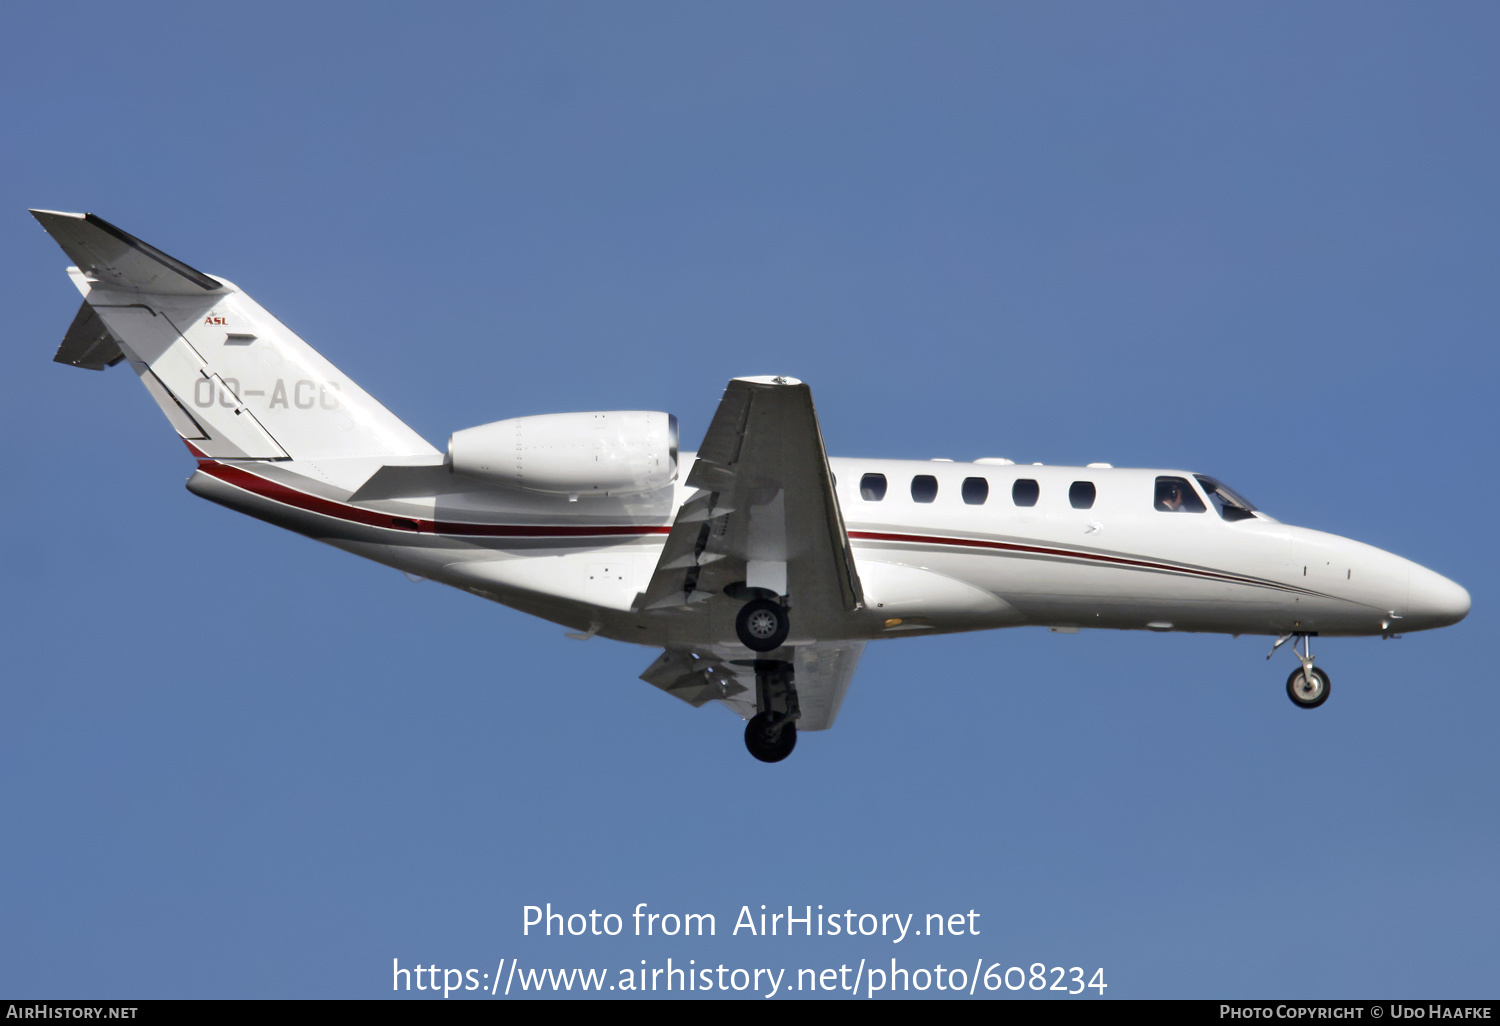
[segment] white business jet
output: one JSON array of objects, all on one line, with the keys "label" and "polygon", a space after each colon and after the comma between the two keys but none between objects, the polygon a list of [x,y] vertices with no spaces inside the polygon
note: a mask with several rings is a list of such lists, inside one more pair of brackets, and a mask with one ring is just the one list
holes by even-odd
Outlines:
[{"label": "white business jet", "polygon": [[808,387],[789,377],[732,379],[697,454],[679,452],[675,418],[661,412],[610,411],[523,417],[456,431],[440,453],[232,283],[197,271],[93,215],[35,210],[33,214],[75,264],[67,272],[85,299],[54,359],[97,371],[126,360],[199,462],[186,487],[199,496],[373,560],[565,625],[579,638],[599,636],[663,649],[641,678],[696,708],[716,699],[746,719],[745,743],[756,759],[777,762],[792,752],[798,732],[832,727],[863,649],[869,640],[1030,625],[1071,633],[1086,628],[1262,634],[1292,644],[1299,663],[1286,684],[1292,703],[1310,710],[1329,698],[1329,678],[1310,652],[1311,637],[1390,635],[1456,624],[1469,612],[1469,594],[1456,583],[1403,558],[1349,539],[1279,523],[1214,478],[1184,470],[1017,465],[1003,458],[966,463],[828,458]]}]

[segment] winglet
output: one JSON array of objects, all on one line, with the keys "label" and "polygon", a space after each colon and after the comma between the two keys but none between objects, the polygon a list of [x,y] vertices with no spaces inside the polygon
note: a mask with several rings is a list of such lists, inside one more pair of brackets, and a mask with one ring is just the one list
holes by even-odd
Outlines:
[{"label": "winglet", "polygon": [[32,209],[31,213],[60,246],[77,267],[102,287],[158,294],[200,295],[226,291],[225,286],[217,280],[166,254],[91,213],[82,214]]}]

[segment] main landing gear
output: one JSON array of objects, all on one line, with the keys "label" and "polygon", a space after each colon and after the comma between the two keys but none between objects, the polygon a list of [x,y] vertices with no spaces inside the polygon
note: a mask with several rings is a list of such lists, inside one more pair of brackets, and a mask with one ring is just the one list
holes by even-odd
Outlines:
[{"label": "main landing gear", "polygon": [[745,731],[745,742],[750,754],[760,761],[770,763],[778,762],[790,755],[796,744],[796,721],[801,714],[795,685],[793,664],[785,661],[757,659],[755,665],[758,713],[748,721]]},{"label": "main landing gear", "polygon": [[[757,713],[747,722],[744,736],[747,749],[758,760],[769,763],[779,762],[789,756],[795,747],[800,709],[794,679],[794,664],[787,660],[758,658],[752,661],[755,669]],[[757,588],[731,594],[742,595],[746,592],[754,596],[742,606],[736,618],[736,635],[741,644],[755,653],[769,653],[783,646],[789,634],[788,608],[769,592]]]},{"label": "main landing gear", "polygon": [[782,646],[789,633],[789,623],[786,607],[769,598],[756,598],[744,604],[736,617],[736,633],[741,644],[755,652],[770,652]]},{"label": "main landing gear", "polygon": [[1310,634],[1295,633],[1282,636],[1276,641],[1268,658],[1287,641],[1300,638],[1303,644],[1303,653],[1297,653],[1294,640],[1293,652],[1301,662],[1301,667],[1293,671],[1287,681],[1286,690],[1291,701],[1300,708],[1309,709],[1317,708],[1326,702],[1331,692],[1331,682],[1327,673],[1313,666],[1313,657],[1310,652]]}]

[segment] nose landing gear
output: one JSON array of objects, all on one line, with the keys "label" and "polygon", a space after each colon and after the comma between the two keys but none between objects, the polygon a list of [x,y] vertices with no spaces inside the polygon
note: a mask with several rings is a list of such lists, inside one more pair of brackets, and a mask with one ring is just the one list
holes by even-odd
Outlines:
[{"label": "nose landing gear", "polygon": [[1312,709],[1322,705],[1329,697],[1331,686],[1328,675],[1322,669],[1314,668],[1306,670],[1300,668],[1293,671],[1287,682],[1287,693],[1292,702],[1301,708]]},{"label": "nose landing gear", "polygon": [[1288,696],[1292,702],[1300,708],[1309,709],[1317,708],[1326,702],[1331,692],[1331,683],[1327,673],[1313,666],[1314,657],[1310,654],[1310,635],[1305,633],[1295,633],[1281,636],[1274,644],[1268,659],[1288,640],[1300,638],[1303,644],[1303,651],[1298,654],[1294,640],[1292,650],[1302,665],[1289,676],[1286,687]]}]

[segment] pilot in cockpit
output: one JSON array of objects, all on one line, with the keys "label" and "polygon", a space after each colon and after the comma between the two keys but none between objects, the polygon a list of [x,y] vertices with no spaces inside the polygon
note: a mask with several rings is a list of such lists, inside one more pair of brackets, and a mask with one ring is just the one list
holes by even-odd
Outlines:
[{"label": "pilot in cockpit", "polygon": [[1156,491],[1155,508],[1160,511],[1177,512],[1189,511],[1185,503],[1184,486],[1179,479],[1163,478],[1157,480]]}]

